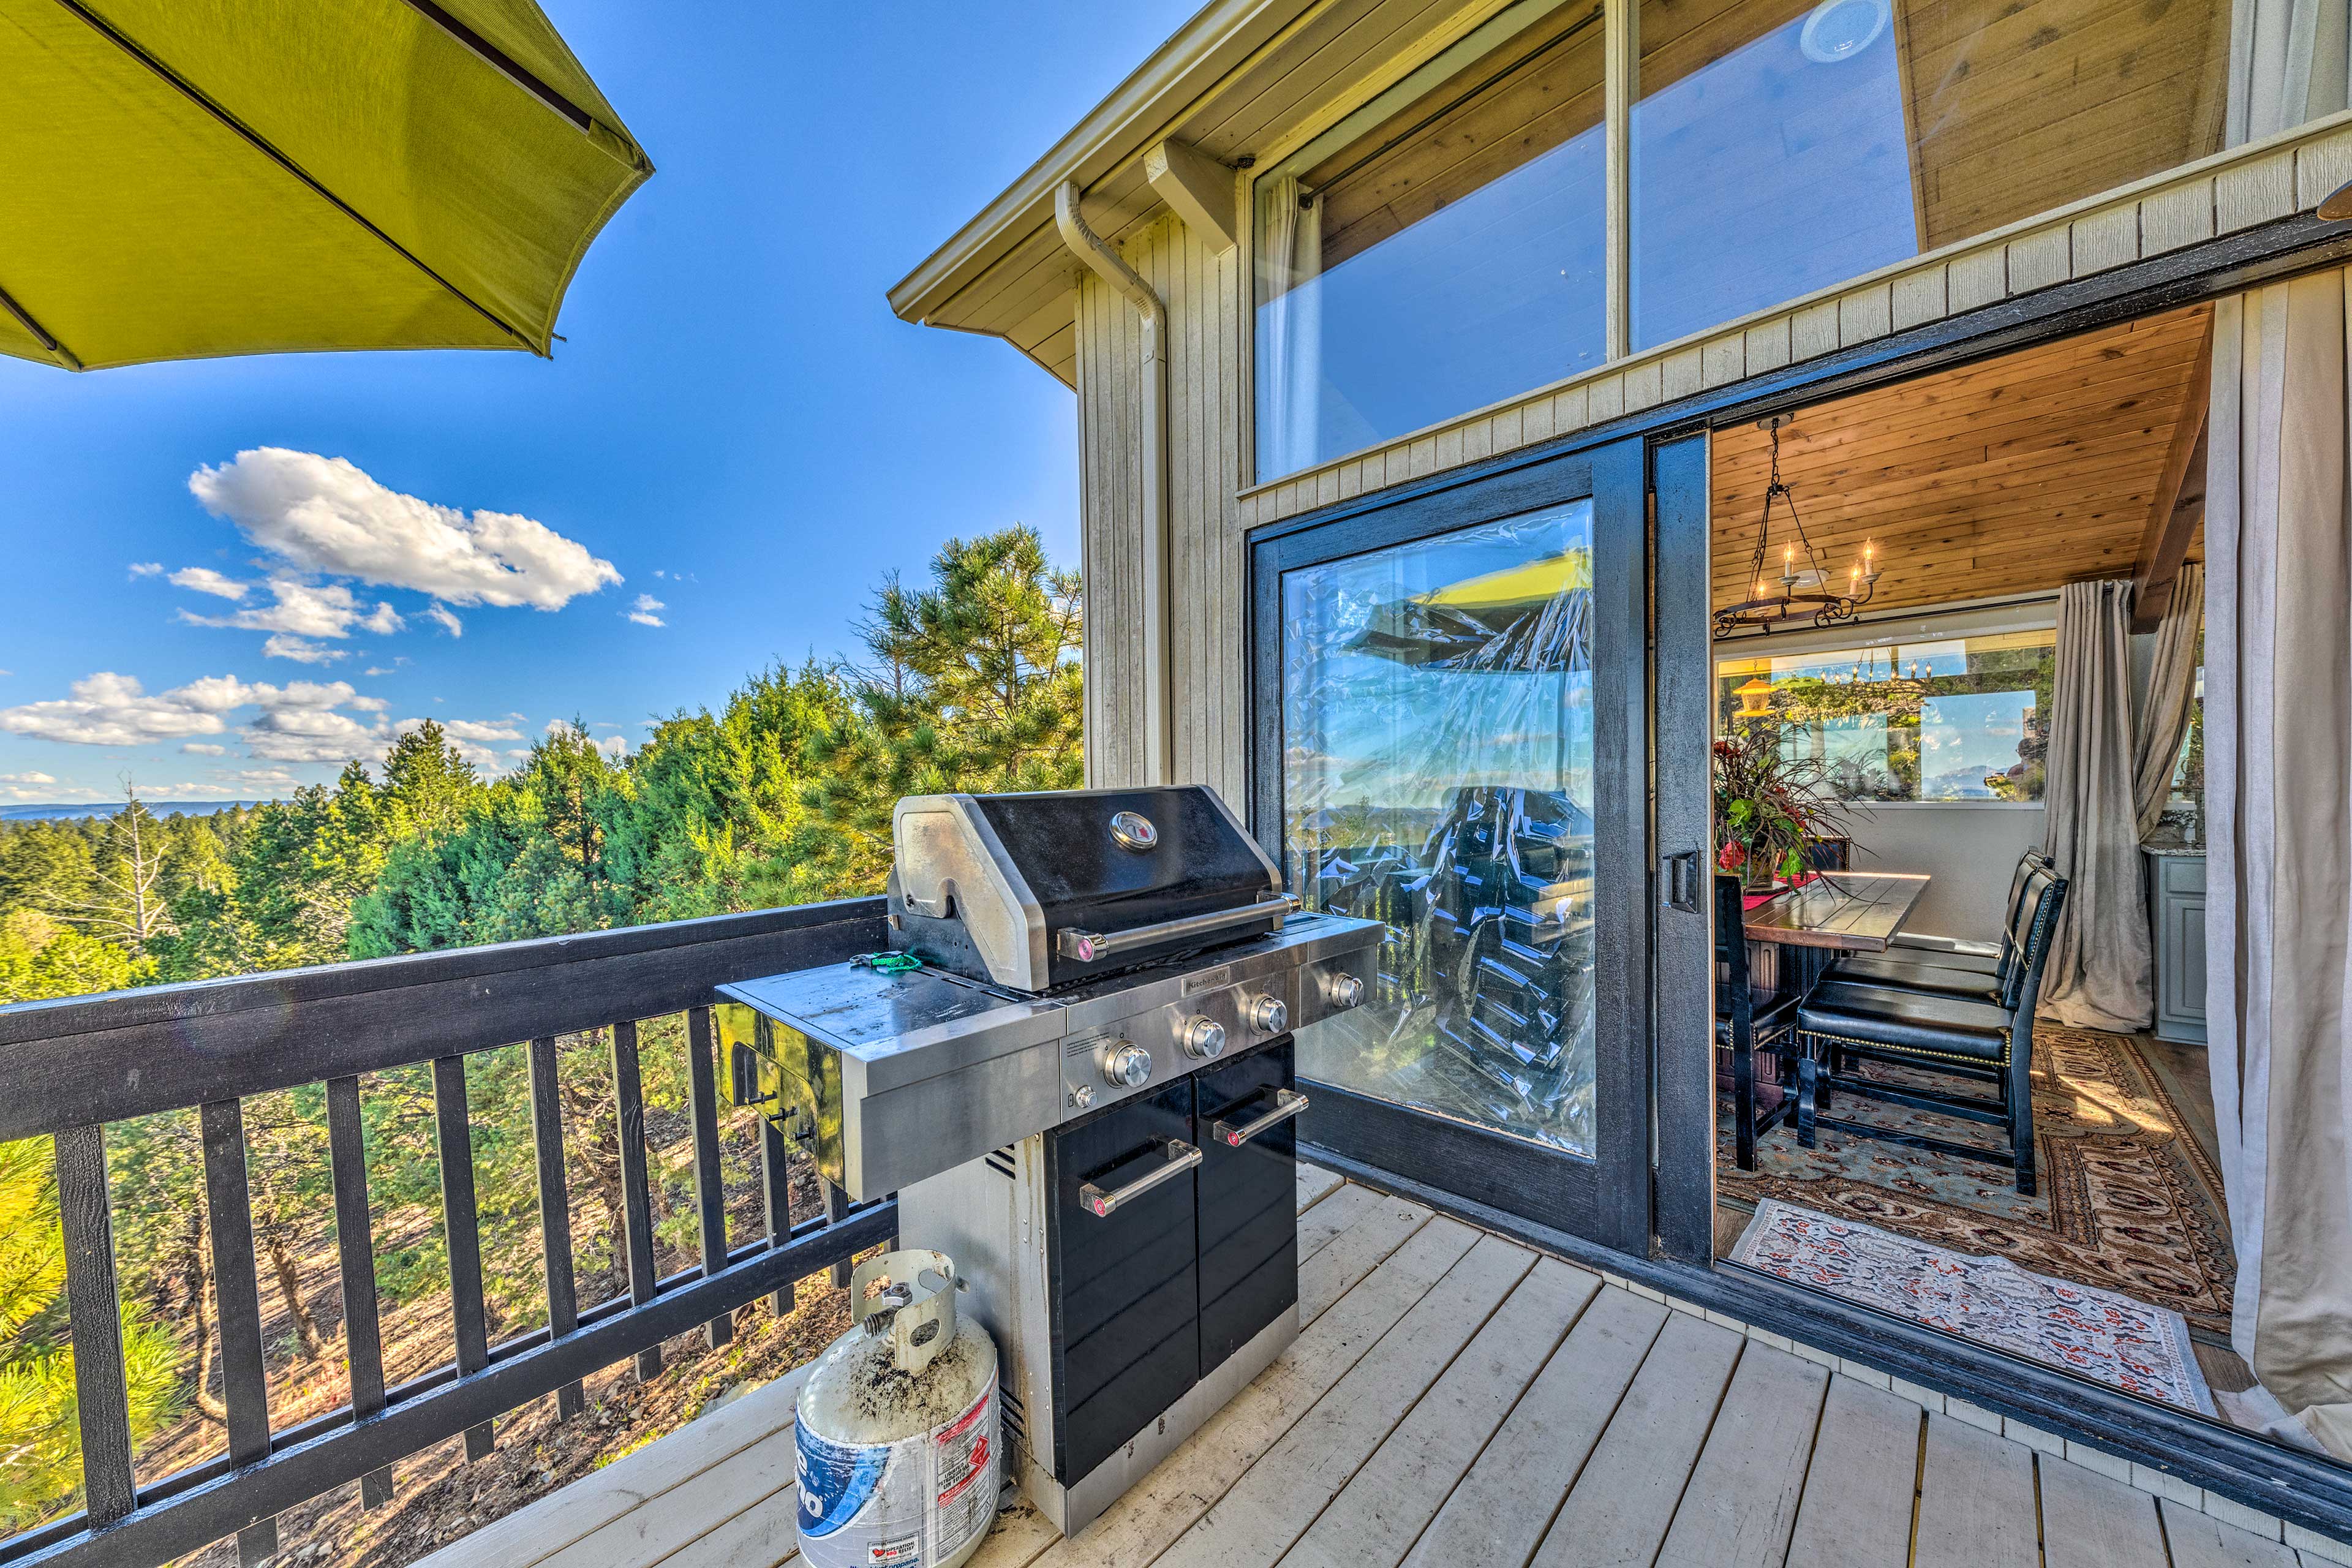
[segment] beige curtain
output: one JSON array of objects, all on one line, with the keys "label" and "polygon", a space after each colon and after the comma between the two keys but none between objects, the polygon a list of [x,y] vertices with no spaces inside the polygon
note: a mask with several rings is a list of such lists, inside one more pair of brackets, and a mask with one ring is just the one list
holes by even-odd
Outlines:
[{"label": "beige curtain", "polygon": [[2231,7],[2231,49],[2227,140],[2233,146],[2281,132],[2346,107],[2352,73],[2352,33],[2345,0],[2235,0]]},{"label": "beige curtain", "polygon": [[2213,1087],[2227,1198],[2238,1258],[2232,1342],[2263,1384],[2252,1404],[2279,1434],[2352,1460],[2352,405],[2347,405],[2347,274],[2341,269],[2267,287],[2216,304],[2207,524],[2208,1022]]},{"label": "beige curtain", "polygon": [[2041,1016],[2072,1026],[2126,1031],[2145,1027],[2152,1019],[2152,947],[2141,876],[2134,789],[2128,649],[2131,585],[2120,580],[2069,584],[2062,590],[2045,784],[2044,848],[2068,880],[2067,895],[2053,933],[2042,988]]},{"label": "beige curtain", "polygon": [[1321,275],[1323,196],[1307,191],[1294,175],[1285,174],[1259,182],[1260,244],[1257,265],[1258,297],[1263,313],[1258,416],[1267,439],[1265,479],[1312,466],[1319,458],[1321,368],[1320,289],[1307,287]]},{"label": "beige curtain", "polygon": [[2188,730],[2196,687],[2199,633],[2203,623],[2203,567],[2191,563],[2181,566],[2173,583],[2168,607],[2158,628],[2147,691],[2136,740],[2133,788],[2139,837],[2143,841],[2154,831],[2169,799],[2171,783]]}]

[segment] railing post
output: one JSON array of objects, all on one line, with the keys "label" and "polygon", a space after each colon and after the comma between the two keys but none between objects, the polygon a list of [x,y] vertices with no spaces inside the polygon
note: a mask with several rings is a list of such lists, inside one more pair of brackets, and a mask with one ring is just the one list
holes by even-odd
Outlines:
[{"label": "railing post", "polygon": [[[432,1065],[439,1176],[452,1293],[456,1366],[461,1377],[480,1371],[488,1364],[487,1319],[479,1240],[479,1225],[470,1133],[465,1059],[461,1055],[436,1058]],[[491,1424],[483,1423],[466,1430],[465,1442],[469,1462],[486,1458],[495,1447]]]},{"label": "railing post", "polygon": [[[372,1226],[358,1077],[347,1075],[329,1080],[326,1086],[331,1178],[333,1186],[352,1415],[355,1423],[383,1413],[386,1404],[381,1349],[380,1311],[373,1265]],[[360,1488],[362,1508],[373,1509],[389,1504],[394,1496],[392,1468],[384,1465],[362,1476]]]},{"label": "railing post", "polygon": [[[611,1048],[623,1181],[627,1271],[632,1305],[642,1309],[655,1297],[655,1269],[637,1029],[635,1020],[614,1024]],[[659,1375],[663,1364],[660,1348],[655,1345],[639,1352],[635,1361],[641,1384]]]},{"label": "railing post", "polygon": [[[248,1162],[240,1100],[230,1099],[202,1105],[200,1121],[211,1248],[218,1318],[229,1458],[240,1465],[266,1458],[271,1451],[268,1399],[251,1214]],[[237,1532],[240,1568],[257,1568],[278,1551],[275,1518],[258,1520]]]},{"label": "railing post", "polygon": [[53,1146],[66,1260],[66,1281],[84,1479],[85,1510],[92,1525],[104,1526],[126,1517],[135,1506],[127,1382],[109,1199],[103,1127],[90,1124],[57,1133]]},{"label": "railing post", "polygon": [[[688,1010],[689,1106],[693,1145],[695,1185],[702,1269],[707,1277],[725,1268],[728,1258],[725,1203],[717,1116],[717,1096],[710,1008],[704,1005]],[[706,1347],[715,1349],[731,1340],[731,1317],[721,1317],[705,1324]]]},{"label": "railing post", "polygon": [[[529,1047],[531,1114],[551,1337],[558,1340],[575,1331],[578,1326],[576,1289],[569,1215],[568,1184],[564,1166],[557,1044],[553,1037],[533,1038]],[[584,1412],[584,1387],[575,1381],[558,1390],[558,1419],[568,1419]]]}]

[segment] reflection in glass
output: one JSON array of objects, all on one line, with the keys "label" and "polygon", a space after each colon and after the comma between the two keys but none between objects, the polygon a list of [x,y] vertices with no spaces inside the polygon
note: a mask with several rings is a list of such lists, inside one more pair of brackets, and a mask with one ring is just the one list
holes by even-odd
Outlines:
[{"label": "reflection in glass", "polygon": [[2231,21],[2225,0],[2118,6],[2110,0],[1827,0],[1694,7],[1684,0],[1640,0],[1638,93],[1631,124],[1632,347],[1651,347],[2219,151]]},{"label": "reflection in glass", "polygon": [[1601,24],[1598,5],[1519,0],[1455,50],[1255,183],[1257,477],[1269,479],[1511,396],[1600,363],[1604,352],[1605,250]]},{"label": "reflection in glass", "polygon": [[1288,574],[1283,578],[1284,825],[1286,882],[1309,905],[1389,923],[1376,1001],[1300,1034],[1301,1075],[1589,1156],[1594,1148],[1591,504],[1579,502]]}]

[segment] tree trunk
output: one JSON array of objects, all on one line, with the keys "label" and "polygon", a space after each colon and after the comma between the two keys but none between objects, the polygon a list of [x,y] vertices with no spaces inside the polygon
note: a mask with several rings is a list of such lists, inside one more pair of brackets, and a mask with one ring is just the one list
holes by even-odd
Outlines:
[{"label": "tree trunk", "polygon": [[283,1227],[276,1223],[266,1223],[261,1229],[262,1239],[282,1299],[295,1331],[300,1359],[316,1362],[323,1354],[324,1343],[315,1321],[300,1295],[297,1268]]},{"label": "tree trunk", "polygon": [[202,1203],[192,1206],[184,1261],[194,1337],[194,1404],[199,1415],[217,1425],[226,1426],[227,1417],[225,1402],[210,1391],[213,1352],[212,1317],[214,1280],[207,1256]]}]

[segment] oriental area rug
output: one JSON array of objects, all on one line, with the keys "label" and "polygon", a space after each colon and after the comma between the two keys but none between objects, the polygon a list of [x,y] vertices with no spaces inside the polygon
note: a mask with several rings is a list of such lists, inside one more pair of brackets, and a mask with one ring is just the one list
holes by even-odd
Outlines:
[{"label": "oriental area rug", "polygon": [[[1718,1105],[1717,1194],[1726,1203],[1752,1207],[1769,1198],[1973,1257],[1999,1257],[2034,1273],[2106,1290],[2179,1313],[2200,1332],[2223,1341],[2229,1330],[2234,1266],[2219,1173],[2196,1135],[2180,1089],[2133,1037],[2045,1025],[2036,1030],[2032,1077],[2039,1193],[2020,1197],[2008,1168],[1823,1130],[1811,1151],[1799,1146],[1792,1126],[1779,1127],[1759,1142],[1757,1171],[1738,1172],[1733,1159],[1729,1100]],[[1993,1149],[2003,1140],[1991,1127],[1843,1095],[1834,1114]],[[1888,1082],[1983,1092],[1982,1087],[1893,1064],[1866,1063],[1858,1070]]]},{"label": "oriental area rug", "polygon": [[1998,1257],[1968,1257],[1944,1247],[1766,1198],[1734,1248],[1732,1261],[2140,1395],[2214,1417],[2216,1410],[2180,1314],[2123,1296],[2039,1275]]}]

